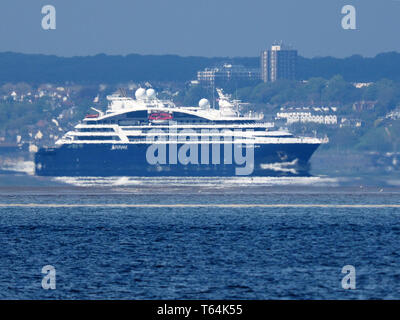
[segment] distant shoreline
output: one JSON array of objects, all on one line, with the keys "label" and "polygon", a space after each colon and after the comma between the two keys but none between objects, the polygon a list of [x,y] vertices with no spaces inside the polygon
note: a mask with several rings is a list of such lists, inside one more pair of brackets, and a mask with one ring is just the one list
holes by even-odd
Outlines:
[{"label": "distant shoreline", "polygon": [[[125,56],[100,54],[92,56],[60,57],[53,55],[14,53],[10,52],[1,52],[0,57],[0,83],[14,82],[44,83],[48,82],[55,83],[75,82],[80,83],[115,83],[127,81],[176,81],[185,82],[195,79],[199,70],[226,62],[243,65],[249,67],[260,67],[260,57],[198,57],[194,56],[184,57],[176,55],[150,55],[130,54]],[[298,56],[297,79],[302,80],[317,77],[329,78],[340,73],[346,81],[365,82],[375,81],[385,78],[400,82],[400,53],[394,52],[380,53],[374,57],[363,57],[359,55],[354,55],[346,58],[320,57],[307,58]]]}]

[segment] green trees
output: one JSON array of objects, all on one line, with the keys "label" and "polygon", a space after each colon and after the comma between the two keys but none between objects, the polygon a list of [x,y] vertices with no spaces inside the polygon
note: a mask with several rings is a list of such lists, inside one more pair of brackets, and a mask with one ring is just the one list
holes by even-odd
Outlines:
[{"label": "green trees", "polygon": [[379,81],[374,84],[372,89],[375,90],[376,96],[374,100],[378,100],[378,111],[380,115],[382,115],[396,107],[400,100],[400,85],[391,80],[384,79]]},{"label": "green trees", "polygon": [[[328,79],[317,77],[311,78],[306,81],[278,81],[271,83],[263,83],[253,87],[242,88],[238,91],[240,99],[251,102],[257,106],[257,110],[274,115],[279,108],[286,105],[295,107],[308,106],[337,106],[337,116],[346,119],[346,123],[342,126],[334,128],[329,128],[325,126],[319,127],[315,124],[301,124],[292,126],[291,130],[301,133],[306,130],[308,134],[315,130],[320,134],[327,134],[331,142],[323,149],[344,150],[371,151],[388,152],[399,151],[400,141],[400,121],[386,119],[385,115],[396,108],[400,107],[400,83],[387,79],[382,79],[376,82],[356,87],[353,83],[347,81],[340,75],[336,75]],[[347,123],[355,120],[363,125],[356,127]]]},{"label": "green trees", "polygon": [[212,94],[211,90],[201,86],[192,86],[185,90],[180,92],[179,96],[174,99],[175,102],[184,106],[198,106],[199,100],[203,98],[209,99],[209,100],[211,104],[212,98]]},{"label": "green trees", "polygon": [[346,82],[341,75],[337,75],[328,80],[321,78],[310,78],[309,80],[300,82],[299,81],[281,80],[271,83],[262,83],[253,88],[242,88],[238,90],[240,97],[244,100],[248,100],[255,103],[260,103],[283,104],[293,102],[310,105],[331,104],[345,104],[360,100],[364,90],[355,88],[352,83]]},{"label": "green trees", "polygon": [[341,75],[336,75],[326,82],[326,84],[322,91],[322,97],[324,102],[335,102],[343,104],[353,102],[359,100],[361,96],[361,91],[356,88],[350,83],[346,82]]},{"label": "green trees", "polygon": [[316,77],[318,78],[312,78],[307,81],[304,86],[304,94],[306,99],[310,101],[311,104],[320,104],[322,101],[322,93],[324,89],[326,86],[326,80],[322,78]]}]

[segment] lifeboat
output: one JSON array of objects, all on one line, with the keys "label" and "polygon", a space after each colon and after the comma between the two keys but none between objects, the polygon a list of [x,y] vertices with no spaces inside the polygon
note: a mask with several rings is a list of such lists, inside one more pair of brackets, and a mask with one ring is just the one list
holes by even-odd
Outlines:
[{"label": "lifeboat", "polygon": [[173,118],[172,115],[172,114],[164,112],[159,112],[157,113],[153,113],[149,115],[149,120],[162,120],[160,121],[171,120]]},{"label": "lifeboat", "polygon": [[87,118],[97,118],[100,116],[97,114],[88,114],[84,117]]}]

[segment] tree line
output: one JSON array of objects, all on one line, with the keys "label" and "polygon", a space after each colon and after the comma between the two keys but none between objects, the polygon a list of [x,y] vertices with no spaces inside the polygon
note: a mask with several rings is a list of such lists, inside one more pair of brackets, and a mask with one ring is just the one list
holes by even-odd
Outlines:
[{"label": "tree line", "polygon": [[[61,57],[49,55],[27,54],[5,52],[0,54],[0,84],[7,82],[52,83],[59,83],[72,82],[85,84],[92,83],[114,83],[130,81],[187,81],[195,79],[198,71],[224,63],[240,64],[248,67],[259,68],[260,62],[260,57],[183,57],[175,55],[146,55],[132,54],[124,56],[99,54],[94,56],[78,57]],[[357,55],[346,58],[320,57],[308,58],[298,56],[296,80],[302,80],[319,77],[328,79],[339,73],[347,81],[374,82],[384,78],[400,82],[400,54],[395,52],[381,53],[371,59]]]}]

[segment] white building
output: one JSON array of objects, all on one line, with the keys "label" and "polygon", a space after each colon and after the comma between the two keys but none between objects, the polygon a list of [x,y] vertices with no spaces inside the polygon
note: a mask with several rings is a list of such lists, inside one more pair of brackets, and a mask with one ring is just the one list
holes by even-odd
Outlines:
[{"label": "white building", "polygon": [[324,107],[320,108],[312,108],[315,113],[311,112],[309,107],[301,108],[292,108],[294,107],[288,109],[284,108],[280,108],[282,112],[278,112],[276,115],[276,119],[286,119],[286,124],[301,123],[315,123],[329,125],[336,125],[338,122],[337,116],[334,114],[326,114],[326,112],[333,111],[333,108]]}]

